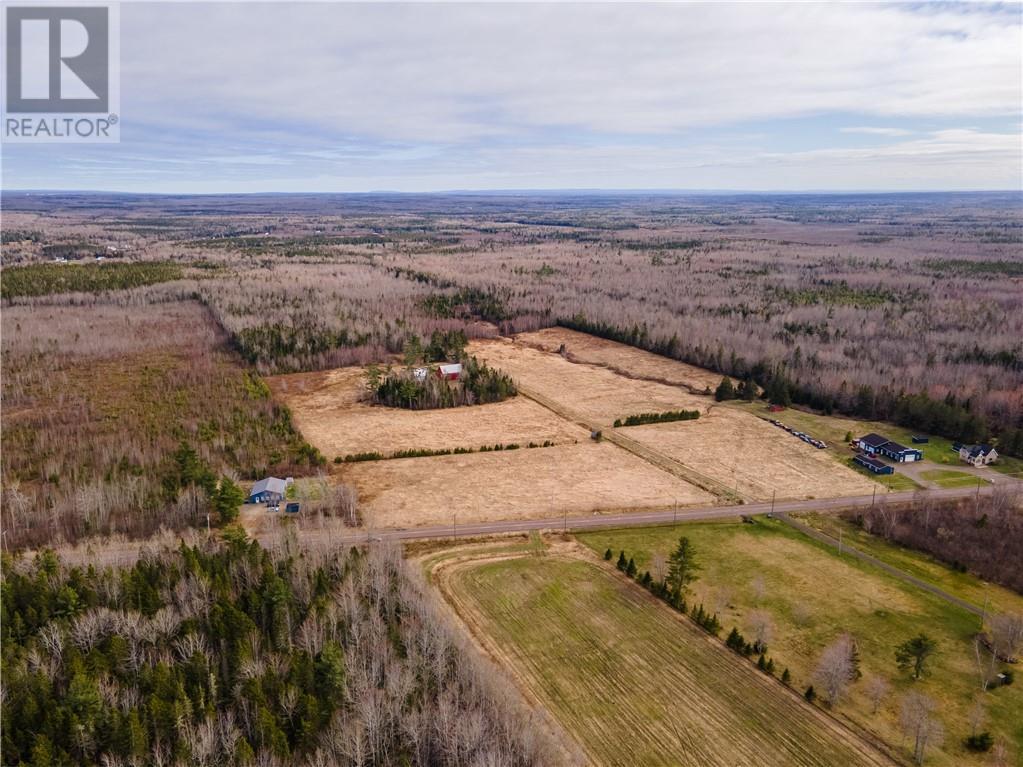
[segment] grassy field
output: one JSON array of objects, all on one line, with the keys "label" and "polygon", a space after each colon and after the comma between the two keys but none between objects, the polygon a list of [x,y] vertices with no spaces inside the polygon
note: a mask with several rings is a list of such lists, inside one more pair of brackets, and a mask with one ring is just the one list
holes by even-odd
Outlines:
[{"label": "grassy field", "polygon": [[920,477],[925,480],[933,482],[943,488],[972,487],[978,485],[978,477],[964,472],[952,470],[940,469],[933,469],[921,472]]},{"label": "grassy field", "polygon": [[[929,763],[946,765],[983,763],[962,749],[962,739],[969,733],[968,716],[979,685],[971,639],[980,626],[978,617],[855,559],[845,558],[776,521],[761,520],[755,525],[719,522],[595,532],[579,535],[579,540],[601,555],[608,546],[634,557],[641,572],[652,567],[653,554],[666,555],[684,533],[693,541],[701,563],[700,579],[693,588],[694,598],[718,613],[726,633],[734,626],[747,633],[750,614],[756,609],[768,613],[775,627],[769,650],[779,668],[789,667],[799,690],[810,684],[822,650],[844,632],[852,633],[858,644],[864,678],[879,675],[890,681],[893,692],[876,716],[866,695],[864,682],[855,684],[836,712],[873,732],[895,747],[902,748],[905,740],[898,727],[900,698],[910,690],[921,690],[936,700],[947,735],[943,752],[935,752]],[[1017,685],[988,692],[984,697],[988,729],[1018,753],[1023,746],[1023,689]],[[922,631],[937,639],[940,648],[929,676],[915,683],[897,669],[894,656],[896,645]],[[943,586],[952,574],[935,577],[935,563],[921,563],[914,574],[934,578]],[[1017,603],[1002,594],[1005,606]]]},{"label": "grassy field", "polygon": [[969,573],[959,572],[927,554],[891,543],[879,536],[870,534],[852,523],[833,515],[809,514],[798,517],[801,521],[836,538],[841,530],[843,540],[850,545],[906,572],[933,584],[953,595],[991,612],[1023,614],[1023,596],[1009,589],[986,582]]},{"label": "grassy field", "polygon": [[510,665],[529,695],[538,699],[583,747],[590,763],[605,765],[674,765],[725,766],[754,764],[815,765],[879,765],[891,762],[859,737],[806,705],[799,696],[732,656],[720,644],[637,587],[589,562],[552,556],[465,563],[441,578],[448,598],[499,659]]}]

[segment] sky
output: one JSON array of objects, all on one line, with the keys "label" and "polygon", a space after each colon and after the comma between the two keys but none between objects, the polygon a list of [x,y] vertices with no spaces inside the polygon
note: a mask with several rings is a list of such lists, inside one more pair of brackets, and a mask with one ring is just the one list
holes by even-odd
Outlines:
[{"label": "sky", "polygon": [[1021,189],[1023,169],[1022,4],[868,3],[444,4],[122,3],[120,13],[121,141],[105,145],[3,145],[2,189],[82,189],[160,193],[429,191],[503,189],[653,189],[783,191],[883,191]]}]

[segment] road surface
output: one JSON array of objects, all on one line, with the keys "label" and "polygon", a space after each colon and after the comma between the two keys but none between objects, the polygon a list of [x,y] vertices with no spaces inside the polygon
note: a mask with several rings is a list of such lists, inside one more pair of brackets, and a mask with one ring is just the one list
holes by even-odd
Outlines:
[{"label": "road surface", "polygon": [[[940,500],[951,500],[991,494],[997,489],[989,485],[975,488],[959,488],[895,492],[822,499],[749,503],[727,506],[710,506],[673,510],[643,511],[583,516],[546,517],[537,519],[458,523],[455,518],[451,525],[396,529],[388,529],[357,531],[332,537],[333,541],[354,544],[380,540],[393,541],[462,537],[475,537],[541,530],[557,530],[576,531],[612,527],[640,526],[688,521],[714,519],[769,513],[791,513],[810,512],[833,513],[860,508],[868,508],[878,501],[888,503],[906,503],[925,497]],[[1015,481],[1016,486],[1023,488],[1023,482]]]}]

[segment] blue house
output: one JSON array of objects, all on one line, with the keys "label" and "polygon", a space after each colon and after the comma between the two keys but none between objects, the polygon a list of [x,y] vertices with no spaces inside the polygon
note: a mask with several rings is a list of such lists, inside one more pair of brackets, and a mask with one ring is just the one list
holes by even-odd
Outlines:
[{"label": "blue house", "polygon": [[247,499],[246,503],[278,503],[284,498],[288,483],[286,480],[273,477],[269,477],[258,481],[253,486]]},{"label": "blue house", "polygon": [[881,447],[889,442],[887,438],[875,433],[871,433],[854,441],[854,445],[863,451],[870,454],[875,454],[879,452]]},{"label": "blue house", "polygon": [[854,458],[854,462],[876,474],[893,474],[895,469],[891,466],[869,456],[863,455],[859,455]]}]

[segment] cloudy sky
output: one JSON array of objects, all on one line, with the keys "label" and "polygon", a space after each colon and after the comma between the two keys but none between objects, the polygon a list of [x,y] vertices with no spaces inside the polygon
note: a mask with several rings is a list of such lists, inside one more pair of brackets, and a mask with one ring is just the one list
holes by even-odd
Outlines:
[{"label": "cloudy sky", "polygon": [[121,143],[114,145],[4,145],[2,188],[201,192],[616,188],[621,189],[855,190],[1019,189],[1021,185],[1021,30],[1021,5],[935,4],[412,4],[285,4],[121,3]]}]

